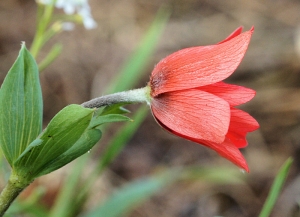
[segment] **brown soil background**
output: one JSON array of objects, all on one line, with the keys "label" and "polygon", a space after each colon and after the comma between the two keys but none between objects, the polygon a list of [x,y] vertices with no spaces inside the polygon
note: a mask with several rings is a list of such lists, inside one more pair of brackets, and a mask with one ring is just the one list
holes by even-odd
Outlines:
[{"label": "brown soil background", "polygon": [[[139,0],[90,0],[93,15],[98,24],[98,29],[88,31],[78,25],[74,31],[62,33],[51,40],[50,45],[60,41],[63,46],[62,54],[41,76],[44,100],[44,117],[45,125],[63,107],[72,103],[81,103],[93,97],[100,95],[130,54],[134,51],[153,19],[160,6],[164,3],[170,7],[172,15],[164,31],[150,65],[146,69],[149,73],[140,81],[139,88],[146,84],[154,64],[167,55],[184,47],[213,44],[223,39],[241,24],[247,30],[255,25],[255,32],[243,62],[235,73],[226,81],[243,85],[257,90],[257,95],[253,100],[242,107],[259,121],[261,128],[248,136],[249,145],[243,152],[249,164],[251,172],[244,177],[245,184],[218,184],[202,182],[178,184],[166,190],[135,210],[130,216],[135,217],[149,217],[160,216],[164,217],[229,216],[239,216],[246,217],[257,216],[266,197],[273,179],[279,168],[290,155],[295,159],[283,191],[272,214],[273,217],[300,216],[299,208],[300,188],[300,77],[300,2],[295,0],[238,1],[196,0],[153,1]],[[147,175],[159,167],[171,167],[185,165],[214,166],[234,166],[211,151],[203,147],[168,134],[157,125],[149,113],[147,119],[117,159],[99,181],[99,191],[90,196],[97,201],[121,182],[128,181]],[[28,48],[32,42],[35,30],[35,20],[36,6],[34,0],[0,0],[0,79],[3,79],[16,57],[19,50],[21,41],[26,41]],[[46,201],[50,206],[55,194],[55,188],[67,173],[66,169],[38,179],[33,185],[45,185],[51,190]],[[106,136],[113,136],[114,128],[108,131]],[[105,137],[97,147],[105,147]],[[46,54],[50,46],[42,50],[41,56]],[[90,202],[86,207],[93,206],[95,202]]]}]

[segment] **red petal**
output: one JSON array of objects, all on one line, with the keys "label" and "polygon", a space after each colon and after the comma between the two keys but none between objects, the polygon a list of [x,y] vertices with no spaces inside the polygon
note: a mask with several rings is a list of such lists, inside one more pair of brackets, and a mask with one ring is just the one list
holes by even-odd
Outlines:
[{"label": "red petal", "polygon": [[159,124],[165,129],[173,134],[183,138],[197,143],[205,146],[215,151],[221,156],[227,159],[238,166],[245,170],[245,171],[249,172],[249,169],[245,159],[237,147],[236,148],[234,144],[232,144],[230,140],[226,139],[221,143],[217,143],[206,141],[199,140],[189,137],[169,128],[162,123],[161,123],[159,119],[156,119],[158,123]]},{"label": "red petal", "polygon": [[170,129],[183,135],[197,139],[207,140],[218,143],[223,142],[228,131],[230,116],[230,108],[228,103],[222,99],[212,94],[196,89],[190,89],[188,90],[178,91],[161,94],[158,96],[152,99],[151,108],[154,115],[161,123]]},{"label": "red petal", "polygon": [[230,40],[239,35],[242,33],[243,27],[242,26],[238,28],[225,39],[218,43],[219,44],[223,43]]},{"label": "red petal", "polygon": [[232,74],[240,63],[247,49],[253,30],[251,30],[243,33],[227,41],[217,45],[194,47],[181,50],[169,55],[158,63],[152,72],[150,80],[151,92],[152,97],[156,96],[161,93],[172,91],[198,87],[215,83],[223,80]]},{"label": "red petal", "polygon": [[247,113],[241,110],[235,108],[231,108],[231,116],[229,128],[228,132],[226,136],[236,147],[241,148],[246,146],[247,144],[246,138],[246,134],[255,130],[259,128],[259,125],[257,121],[251,116]]},{"label": "red petal", "polygon": [[251,89],[240,86],[235,85],[227,84],[223,82],[219,82],[217,83],[197,88],[198,89],[211,93],[226,100],[231,106],[235,106],[240,105],[249,101],[255,96],[255,91]]},{"label": "red petal", "polygon": [[240,167],[246,171],[249,172],[249,169],[245,159],[239,149],[233,144],[232,144],[230,140],[226,139],[223,143],[219,144],[205,141],[198,141],[198,143],[202,144],[212,149],[218,153],[218,154],[227,159],[233,163]]}]

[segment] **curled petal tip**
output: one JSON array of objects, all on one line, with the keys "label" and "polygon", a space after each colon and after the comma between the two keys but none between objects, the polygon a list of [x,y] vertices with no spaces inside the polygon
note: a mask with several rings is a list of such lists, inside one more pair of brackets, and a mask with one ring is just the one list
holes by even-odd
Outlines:
[{"label": "curled petal tip", "polygon": [[243,29],[243,26],[241,26],[237,28],[234,32],[240,32],[241,33]]},{"label": "curled petal tip", "polygon": [[236,30],[235,30],[225,39],[219,42],[218,44],[221,44],[230,40],[241,34],[243,29],[243,26],[238,27]]}]

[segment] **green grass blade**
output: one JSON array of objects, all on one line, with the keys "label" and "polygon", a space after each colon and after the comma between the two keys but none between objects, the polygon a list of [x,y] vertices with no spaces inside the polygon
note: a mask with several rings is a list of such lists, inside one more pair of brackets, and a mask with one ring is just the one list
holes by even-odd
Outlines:
[{"label": "green grass blade", "polygon": [[135,132],[144,120],[147,114],[149,109],[145,106],[143,106],[136,112],[134,117],[133,118],[134,121],[130,123],[125,124],[109,143],[99,160],[95,170],[90,176],[88,180],[86,181],[86,185],[82,188],[78,198],[83,198],[99,175],[118,155],[123,149],[127,142],[131,139]]},{"label": "green grass blade", "polygon": [[113,82],[109,87],[107,91],[109,93],[117,92],[125,90],[132,87],[138,81],[142,78],[145,67],[149,61],[151,57],[154,52],[156,45],[168,20],[170,13],[165,8],[161,8],[157,14],[154,21],[141,42],[138,48],[135,52],[129,59],[122,68],[119,74]]},{"label": "green grass blade", "polygon": [[244,184],[243,178],[245,174],[244,174],[235,168],[229,167],[219,167],[211,166],[207,167],[199,166],[187,166],[189,167],[184,167],[183,174],[182,178],[184,179],[191,180],[200,181],[217,184],[231,183],[232,184]]},{"label": "green grass blade", "polygon": [[[165,8],[161,8],[157,14],[151,26],[147,32],[140,45],[136,51],[126,63],[116,79],[108,90],[108,92],[115,92],[130,88],[140,79],[142,75],[141,71],[149,61],[151,56],[154,52],[155,45],[157,44],[160,36],[168,20],[170,13]],[[129,123],[121,129],[118,133],[110,142],[109,148],[105,152],[102,156],[100,160],[98,166],[98,171],[100,171],[112,161],[118,154],[123,148],[127,141],[132,137],[134,133],[138,128],[146,116],[148,108],[141,108],[137,113],[133,119],[134,121],[133,123]]]},{"label": "green grass blade", "polygon": [[165,172],[159,176],[155,176],[148,178],[146,178],[129,183],[114,194],[103,204],[94,210],[83,216],[84,217],[97,217],[101,216],[110,217],[115,217],[124,216],[131,210],[143,202],[164,187],[173,182],[177,180],[179,176],[178,170],[171,170],[173,171]]},{"label": "green grass blade", "polygon": [[49,217],[66,217],[73,216],[80,207],[81,206],[76,206],[76,202],[74,200],[74,199],[78,193],[75,189],[79,187],[80,183],[79,184],[80,181],[81,173],[84,168],[85,164],[87,161],[87,156],[82,156],[84,157],[79,158],[72,170],[72,171],[69,176],[66,177],[63,187],[59,193],[58,197],[55,201],[54,207],[51,210]]},{"label": "green grass blade", "polygon": [[39,66],[39,68],[40,73],[42,71],[52,63],[58,56],[62,51],[62,45],[60,44],[55,44],[51,49],[45,58],[39,63],[38,68]]},{"label": "green grass blade", "polygon": [[132,137],[138,128],[144,120],[146,116],[150,109],[146,106],[142,106],[136,113],[133,119],[135,121],[126,124],[123,127],[114,137],[114,138],[110,140],[110,142],[107,147],[100,159],[99,163],[98,164],[97,171],[101,171],[115,159],[115,158],[122,150],[127,143]]},{"label": "green grass blade", "polygon": [[[154,194],[160,190],[165,188],[169,184],[171,184],[175,182],[182,181],[185,183],[190,182],[198,182],[200,181],[210,183],[214,183],[222,185],[226,183],[227,184],[240,183],[238,184],[244,183],[242,178],[243,174],[237,170],[232,170],[226,167],[221,168],[211,167],[187,166],[189,167],[180,168],[166,169],[160,173],[162,175],[141,179],[130,183],[118,190],[103,203],[98,205],[98,207],[85,215],[80,216],[83,217],[98,217],[96,216],[115,217],[126,216],[126,214],[149,198]],[[227,176],[224,178],[223,176]]]},{"label": "green grass blade", "polygon": [[270,191],[266,201],[259,216],[260,217],[266,217],[270,216],[271,212],[280,193],[284,183],[286,179],[290,168],[294,159],[290,158],[286,160],[286,161],[280,169],[273,183]]}]

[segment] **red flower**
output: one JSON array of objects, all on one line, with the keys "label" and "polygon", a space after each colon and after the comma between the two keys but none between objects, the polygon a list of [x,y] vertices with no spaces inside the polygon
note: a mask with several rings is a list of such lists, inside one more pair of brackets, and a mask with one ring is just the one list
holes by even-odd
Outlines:
[{"label": "red flower", "polygon": [[216,45],[193,47],[180,50],[170,55],[163,59],[157,64],[152,72],[149,84],[151,91],[151,107],[154,117],[161,126],[170,132],[176,135],[208,147],[214,150],[219,154],[245,170],[249,171],[248,166],[243,156],[239,150],[247,145],[246,136],[247,133],[258,129],[259,125],[256,120],[247,113],[234,107],[245,103],[252,99],[255,94],[254,90],[239,86],[224,83],[222,81],[233,73],[240,63],[247,49],[252,34],[254,29],[241,33],[243,28],[238,28],[228,37]]}]

